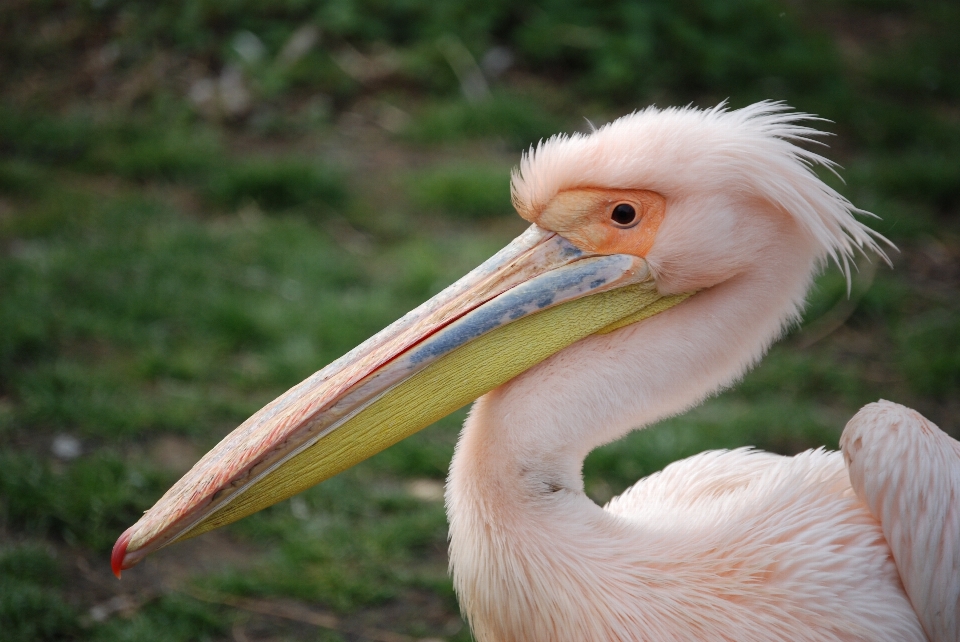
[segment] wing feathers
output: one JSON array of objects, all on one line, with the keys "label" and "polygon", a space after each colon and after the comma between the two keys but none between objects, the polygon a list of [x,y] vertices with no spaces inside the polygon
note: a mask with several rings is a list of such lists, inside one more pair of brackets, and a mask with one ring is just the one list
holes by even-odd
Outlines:
[{"label": "wing feathers", "polygon": [[957,642],[960,638],[960,445],[917,412],[887,401],[866,405],[847,425],[840,442],[854,490],[880,522],[907,593],[927,634],[933,642]]}]

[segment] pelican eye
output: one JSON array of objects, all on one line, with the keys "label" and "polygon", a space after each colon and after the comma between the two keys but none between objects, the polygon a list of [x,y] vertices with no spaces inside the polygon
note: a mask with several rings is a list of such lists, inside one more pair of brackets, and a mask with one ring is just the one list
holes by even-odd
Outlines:
[{"label": "pelican eye", "polygon": [[637,222],[637,216],[636,209],[631,205],[627,203],[620,203],[613,208],[611,215],[611,220],[619,226],[627,227],[631,226]]}]

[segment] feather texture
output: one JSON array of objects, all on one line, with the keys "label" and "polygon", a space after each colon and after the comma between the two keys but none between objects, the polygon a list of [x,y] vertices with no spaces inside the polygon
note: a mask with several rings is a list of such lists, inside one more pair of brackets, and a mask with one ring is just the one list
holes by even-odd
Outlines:
[{"label": "feather texture", "polygon": [[905,588],[924,628],[932,642],[955,642],[960,639],[960,445],[917,412],[886,400],[863,407],[847,424],[841,440],[841,448],[847,463],[853,488],[880,523],[897,565]]},{"label": "feather texture", "polygon": [[654,190],[669,198],[695,198],[699,195],[739,190],[763,199],[794,217],[803,230],[814,238],[823,255],[835,261],[849,278],[850,261],[858,249],[887,259],[880,245],[890,243],[855,218],[854,214],[868,215],[818,178],[812,168],[819,165],[834,171],[835,163],[795,143],[814,143],[825,133],[803,124],[823,119],[792,111],[782,102],[765,101],[731,112],[723,103],[707,111],[689,107],[660,109],[649,107],[624,116],[587,134],[556,135],[529,149],[513,172],[512,193],[514,205],[520,213],[540,210],[559,192],[580,187],[601,187]]},{"label": "feather texture", "polygon": [[[811,166],[831,162],[797,145],[820,133],[802,124],[812,118],[767,101],[741,110],[645,109],[588,133],[554,137],[529,150],[513,176],[513,202],[523,217],[533,220],[564,190],[612,190],[650,190],[663,196],[666,211],[646,258],[661,294],[700,291],[672,309],[606,335],[582,339],[477,401],[467,421],[452,461],[446,496],[450,527],[450,566],[463,610],[480,642],[617,640],[814,641],[926,641],[924,609],[943,612],[925,587],[906,594],[886,534],[900,519],[931,519],[908,511],[889,520],[855,495],[839,452],[810,451],[791,458],[746,450],[705,453],[667,467],[601,508],[583,494],[582,460],[593,448],[686,409],[736,381],[799,316],[814,274],[830,258],[848,274],[855,251],[881,252],[882,239],[854,217],[860,211],[816,176]],[[943,556],[956,555],[943,541],[927,552],[914,548],[908,569],[943,580],[937,595],[956,606],[957,572],[947,564],[940,576],[929,569]],[[918,475],[929,485],[957,478],[958,463],[947,461]],[[957,519],[957,499],[950,496],[938,509]],[[930,535],[939,528],[925,521],[922,531]]]}]

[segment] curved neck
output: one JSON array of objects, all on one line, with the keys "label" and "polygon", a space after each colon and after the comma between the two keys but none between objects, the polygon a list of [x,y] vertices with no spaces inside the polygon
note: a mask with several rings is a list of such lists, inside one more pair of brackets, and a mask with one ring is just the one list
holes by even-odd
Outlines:
[{"label": "curved neck", "polygon": [[[557,600],[585,600],[603,609],[604,579],[616,572],[617,556],[602,553],[622,550],[622,537],[637,538],[584,495],[581,471],[583,459],[590,451],[629,432],[686,409],[735,380],[755,362],[797,314],[812,276],[814,262],[808,245],[787,237],[770,245],[755,269],[736,275],[661,314],[608,335],[590,337],[565,350],[477,401],[465,425],[449,473],[447,501],[450,524],[450,563],[461,604],[479,640],[525,639],[509,632],[522,630],[527,639],[549,639],[556,622],[537,622],[534,605],[555,604],[541,614],[546,617],[583,612],[582,608],[565,609]],[[566,623],[588,639],[608,639],[610,633],[585,629],[588,623]],[[557,579],[556,575],[579,578],[574,583]],[[558,593],[559,587],[571,588],[566,598]]]}]

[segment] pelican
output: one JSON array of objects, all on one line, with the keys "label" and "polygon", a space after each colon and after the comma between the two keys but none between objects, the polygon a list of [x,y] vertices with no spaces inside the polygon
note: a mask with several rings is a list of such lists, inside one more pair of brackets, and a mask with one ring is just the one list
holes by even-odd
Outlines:
[{"label": "pelican", "polygon": [[798,317],[816,271],[832,259],[847,273],[858,250],[882,255],[881,238],[853,216],[861,212],[811,171],[830,162],[798,144],[819,134],[803,115],[779,103],[764,102],[742,109],[646,108],[586,134],[558,135],[525,152],[512,176],[513,206],[531,225],[526,232],[455,284],[267,405],[220,442],[118,539],[111,560],[117,575],[159,548],[239,519],[327,479],[476,399],[457,444],[446,488],[451,572],[462,610],[479,642],[676,640],[727,641],[958,641],[960,627],[960,445],[915,412],[885,401],[865,407],[845,428],[841,453],[812,450],[790,458],[746,449],[709,452],[672,464],[600,508],[583,493],[582,460],[592,449],[687,409],[735,382]]}]

